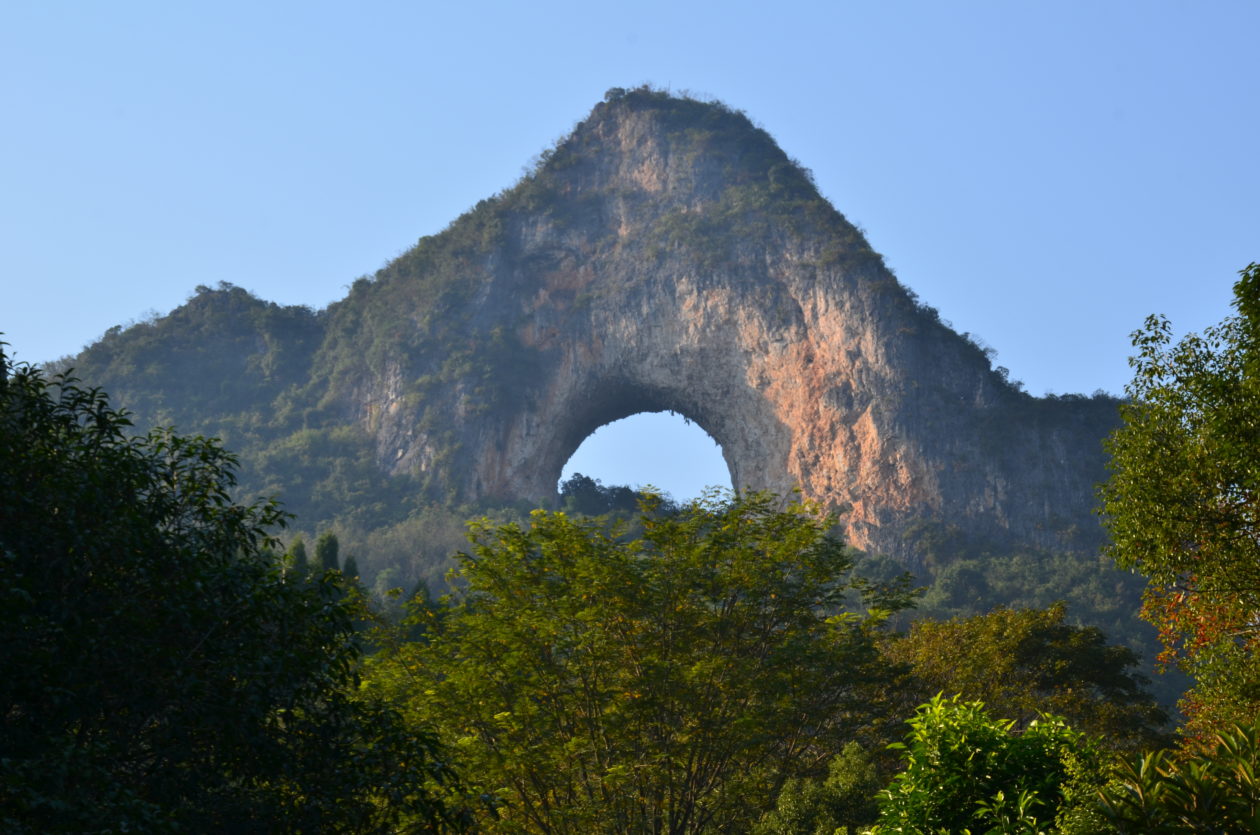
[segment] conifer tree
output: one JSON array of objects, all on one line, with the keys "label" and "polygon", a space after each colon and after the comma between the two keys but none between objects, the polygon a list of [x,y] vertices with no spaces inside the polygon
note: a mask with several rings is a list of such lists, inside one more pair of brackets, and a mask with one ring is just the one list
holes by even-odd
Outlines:
[{"label": "conifer tree", "polygon": [[336,570],[340,569],[339,550],[339,543],[335,534],[330,531],[326,531],[317,538],[315,548],[315,558],[321,570]]},{"label": "conifer tree", "polygon": [[305,543],[302,537],[298,534],[291,542],[286,553],[286,569],[289,574],[300,579],[308,577],[310,571],[310,563],[307,555]]},{"label": "conifer tree", "polygon": [[343,575],[349,580],[358,581],[360,577],[360,573],[356,559],[353,555],[349,555],[345,560],[342,570]]}]

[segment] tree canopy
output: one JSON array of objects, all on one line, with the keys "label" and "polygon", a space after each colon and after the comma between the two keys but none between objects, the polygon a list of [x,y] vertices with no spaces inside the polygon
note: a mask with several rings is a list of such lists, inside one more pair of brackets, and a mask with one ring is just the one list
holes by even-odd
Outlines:
[{"label": "tree canopy", "polygon": [[1260,633],[1255,619],[1260,603],[1260,265],[1251,264],[1233,287],[1235,315],[1200,335],[1191,334],[1173,346],[1169,320],[1153,315],[1134,336],[1134,379],[1126,391],[1133,400],[1123,408],[1124,425],[1109,439],[1111,475],[1102,492],[1104,518],[1112,536],[1111,554],[1121,566],[1137,569],[1149,579],[1143,614],[1160,628],[1166,660],[1176,662],[1196,679],[1183,704],[1192,734],[1238,722],[1249,724],[1260,717]]},{"label": "tree canopy", "polygon": [[49,382],[37,368],[12,364],[0,351],[0,670],[0,829],[11,833],[158,831],[212,832],[385,831],[400,810],[437,823],[445,815],[427,787],[450,779],[429,734],[404,735],[398,715],[386,705],[359,697],[355,687],[356,646],[353,604],[333,575],[286,584],[271,531],[285,516],[271,501],[242,506],[231,499],[236,461],[213,440],[160,430],[130,435],[127,415],[111,408],[105,395],[63,375]]},{"label": "tree canopy", "polygon": [[1066,607],[1061,604],[1045,609],[997,609],[988,614],[945,621],[920,620],[913,623],[908,633],[885,642],[885,651],[890,660],[911,665],[911,679],[922,700],[941,692],[983,702],[993,715],[1014,721],[1022,728],[1047,712],[1065,717],[1075,727],[1105,740],[1111,746],[1126,750],[1140,750],[1164,743],[1168,718],[1149,695],[1146,678],[1135,671],[1140,659],[1127,647],[1110,645],[1098,628],[1074,626],[1066,622]]},{"label": "tree canopy", "polygon": [[[826,773],[827,763],[846,741],[877,733],[887,705],[890,669],[877,652],[875,634],[885,612],[907,602],[903,587],[868,587],[849,578],[850,552],[827,533],[831,522],[806,505],[783,506],[766,494],[711,496],[668,514],[654,514],[651,496],[645,502],[640,538],[630,540],[620,524],[536,510],[528,525],[483,523],[473,528],[474,551],[459,556],[455,579],[464,589],[444,610],[420,609],[430,623],[425,642],[399,645],[376,660],[370,683],[407,701],[415,719],[435,726],[460,757],[465,777],[478,791],[498,799],[497,818],[488,815],[482,824],[491,831],[574,833],[643,831],[685,833],[745,828],[769,807],[787,776]],[[844,606],[865,601],[865,613],[845,613]]]}]

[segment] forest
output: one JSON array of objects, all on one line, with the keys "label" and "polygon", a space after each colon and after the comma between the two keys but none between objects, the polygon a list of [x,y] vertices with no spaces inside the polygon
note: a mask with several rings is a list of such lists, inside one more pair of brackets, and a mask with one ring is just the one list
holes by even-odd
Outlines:
[{"label": "forest", "polygon": [[[129,832],[894,833],[1152,833],[1260,831],[1260,672],[1255,611],[1260,610],[1256,419],[1260,405],[1260,267],[1248,266],[1235,286],[1234,313],[1216,327],[1173,343],[1168,320],[1153,316],[1134,336],[1133,374],[1098,501],[1111,543],[1095,565],[1052,554],[991,554],[946,529],[920,533],[938,548],[929,582],[845,545],[826,510],[796,497],[716,491],[686,503],[575,478],[564,486],[564,506],[474,518],[440,597],[431,578],[366,578],[335,532],[286,536],[294,519],[272,499],[240,500],[237,459],[219,439],[137,426],[90,382],[4,359],[0,366],[0,723],[0,829],[6,832]],[[1121,607],[1140,588],[1143,617],[1157,632],[1161,665],[1186,677],[1176,708],[1153,693],[1136,642],[1075,617],[1073,607]],[[1077,600],[1039,598],[1038,571],[1080,577]],[[446,543],[448,516],[410,516],[408,536]],[[1004,588],[1002,606],[967,610]]]}]

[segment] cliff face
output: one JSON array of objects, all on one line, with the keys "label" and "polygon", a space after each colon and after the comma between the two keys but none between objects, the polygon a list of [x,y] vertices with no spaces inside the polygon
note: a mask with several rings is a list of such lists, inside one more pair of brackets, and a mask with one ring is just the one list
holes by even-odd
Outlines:
[{"label": "cliff face", "polygon": [[[1096,539],[1092,485],[1101,477],[1101,438],[1114,422],[1114,403],[1037,401],[1009,388],[977,347],[949,330],[913,301],[853,227],[818,196],[807,175],[743,117],[716,106],[636,92],[611,96],[518,187],[482,204],[443,235],[423,242],[371,282],[359,285],[342,307],[406,312],[400,326],[424,337],[329,382],[347,413],[375,437],[381,465],[396,473],[418,473],[462,498],[548,501],[566,460],[592,431],[606,423],[642,411],[675,410],[699,424],[721,445],[734,484],[785,492],[795,487],[830,506],[850,508],[844,518],[853,544],[900,553],[899,531],[914,520],[942,520],[984,537],[1058,547],[1087,546]],[[417,296],[424,274],[441,260],[459,280]],[[355,351],[328,346],[333,353],[370,355],[362,336],[368,321],[356,314],[357,326],[343,329]],[[351,313],[334,309],[332,331]]]},{"label": "cliff face", "polygon": [[378,467],[431,496],[457,500],[551,501],[563,464],[587,436],[605,423],[642,411],[675,410],[699,424],[721,445],[735,485],[785,492],[798,485],[806,495],[840,509],[852,543],[909,559],[900,533],[917,520],[949,523],[983,538],[1057,548],[1091,548],[1100,536],[1092,516],[1093,484],[1102,477],[1101,439],[1115,423],[1114,401],[1033,399],[1009,387],[978,348],[941,324],[902,288],[852,225],[819,196],[807,176],[765,133],[725,108],[642,91],[613,92],[516,187],[481,203],[439,235],[427,238],[319,316],[324,336],[306,381],[284,393],[284,413],[331,425],[354,426],[372,442]]}]

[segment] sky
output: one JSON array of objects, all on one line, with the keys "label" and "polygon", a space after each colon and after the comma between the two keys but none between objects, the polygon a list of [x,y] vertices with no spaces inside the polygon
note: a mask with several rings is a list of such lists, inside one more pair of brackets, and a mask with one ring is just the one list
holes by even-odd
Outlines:
[{"label": "sky", "polygon": [[[805,2],[427,2],[88,2],[5,0],[0,9],[0,332],[17,359],[40,363],[78,352],[112,326],[171,311],[202,285],[228,281],[269,300],[318,308],[482,199],[514,184],[536,155],[568,132],[611,87],[645,84],[723,101],[744,111],[814,174],[822,194],[862,230],[902,281],[960,331],[976,334],[1032,393],[1121,392],[1128,378],[1129,336],[1151,312],[1168,314],[1178,334],[1203,329],[1227,315],[1236,272],[1260,257],[1260,74],[1253,63],[1260,3],[1065,0]],[[694,426],[643,419],[619,436],[615,426],[597,432],[567,467],[616,483],[653,483],[681,497],[728,478],[717,448]]]}]

